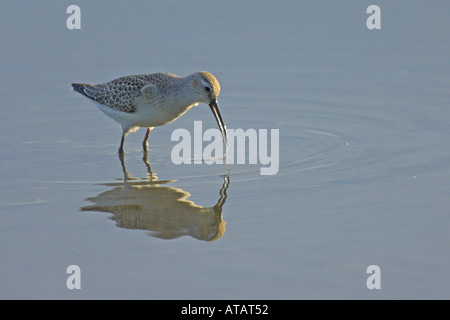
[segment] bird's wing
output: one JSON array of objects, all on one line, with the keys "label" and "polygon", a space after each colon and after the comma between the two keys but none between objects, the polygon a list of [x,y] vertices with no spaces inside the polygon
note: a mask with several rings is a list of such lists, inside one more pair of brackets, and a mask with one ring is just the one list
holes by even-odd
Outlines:
[{"label": "bird's wing", "polygon": [[141,88],[140,97],[141,95],[144,99],[148,99],[151,100],[155,96],[157,91],[158,91],[158,87],[154,84],[152,83],[150,83]]},{"label": "bird's wing", "polygon": [[140,99],[152,100],[156,96],[156,92],[163,92],[167,86],[168,79],[179,78],[178,76],[165,73],[158,73],[154,74],[145,74],[122,77],[103,84],[92,85],[88,84],[79,84],[73,83],[72,85],[75,90],[98,103],[123,112],[131,113],[135,112],[137,108],[137,104]]},{"label": "bird's wing", "polygon": [[147,107],[156,105],[166,98],[169,90],[170,84],[181,77],[168,73],[155,73],[153,74],[145,75],[141,75],[143,80],[147,83],[142,88],[137,100],[141,103],[145,104]]},{"label": "bird's wing", "polygon": [[136,111],[136,97],[141,94],[141,90],[146,84],[145,80],[138,76],[128,76],[113,80],[107,83],[94,85],[84,84],[72,84],[73,88],[77,91],[89,98],[100,104],[123,112],[132,113]]}]

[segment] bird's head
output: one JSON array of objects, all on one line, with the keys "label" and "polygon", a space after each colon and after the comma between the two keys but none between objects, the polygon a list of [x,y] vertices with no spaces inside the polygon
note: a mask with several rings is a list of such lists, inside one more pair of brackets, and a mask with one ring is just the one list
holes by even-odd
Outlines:
[{"label": "bird's head", "polygon": [[221,131],[224,143],[226,141],[228,145],[227,131],[226,127],[221,115],[218,104],[217,99],[220,91],[220,87],[219,83],[215,77],[211,73],[204,71],[198,72],[192,75],[193,77],[191,83],[192,87],[196,90],[199,97],[199,101],[197,102],[205,103],[209,105],[213,113]]}]

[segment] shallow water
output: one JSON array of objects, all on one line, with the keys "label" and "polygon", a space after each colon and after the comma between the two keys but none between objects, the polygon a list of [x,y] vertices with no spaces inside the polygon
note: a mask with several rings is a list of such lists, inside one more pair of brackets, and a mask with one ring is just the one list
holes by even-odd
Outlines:
[{"label": "shallow water", "polygon": [[[366,29],[367,3],[349,0],[343,3],[310,1],[234,4],[136,2],[132,5],[102,1],[78,1],[82,14],[81,30],[66,29],[67,3],[39,2],[23,6],[9,0],[0,19],[1,53],[0,104],[3,112],[0,121],[0,298],[125,299],[218,299],[449,298],[449,211],[450,143],[449,78],[448,2],[436,0],[433,7],[418,1],[377,1],[382,13],[381,31]],[[102,83],[123,75],[164,71],[184,75],[207,69],[219,79],[222,90],[218,100],[228,129],[279,129],[279,169],[276,175],[260,175],[261,164],[206,164],[174,165],[171,160],[173,130],[183,127],[193,133],[194,121],[202,121],[204,129],[217,127],[214,119],[206,104],[192,109],[177,121],[152,131],[147,159],[140,150],[144,129],[127,136],[123,161],[117,156],[121,128],[83,97],[70,90],[70,82]],[[67,266],[76,264],[81,269],[81,290],[67,290]],[[366,268],[377,264],[381,270],[381,290],[368,290]]]}]

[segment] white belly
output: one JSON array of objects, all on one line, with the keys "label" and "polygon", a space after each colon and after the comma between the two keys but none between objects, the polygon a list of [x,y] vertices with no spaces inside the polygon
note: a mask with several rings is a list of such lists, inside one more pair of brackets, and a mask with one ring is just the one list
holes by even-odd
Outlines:
[{"label": "white belly", "polygon": [[122,112],[100,104],[94,101],[93,101],[100,110],[108,116],[120,124],[123,130],[127,132],[137,127],[155,127],[164,125],[175,120],[181,116],[193,106],[198,104],[194,104],[183,108],[168,108],[164,109],[158,108],[139,108],[133,113]]}]

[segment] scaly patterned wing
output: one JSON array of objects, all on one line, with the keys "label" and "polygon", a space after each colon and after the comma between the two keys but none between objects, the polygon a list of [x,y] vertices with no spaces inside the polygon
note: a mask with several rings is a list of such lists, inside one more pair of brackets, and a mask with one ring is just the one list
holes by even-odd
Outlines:
[{"label": "scaly patterned wing", "polygon": [[171,74],[163,73],[156,73],[154,74],[148,74],[128,76],[122,77],[103,84],[92,85],[88,84],[81,84],[73,83],[72,85],[75,90],[98,103],[119,111],[130,113],[136,112],[136,98],[141,95],[143,88],[148,85],[153,85],[163,90],[167,87],[167,83],[170,78],[179,78],[179,77]]}]

